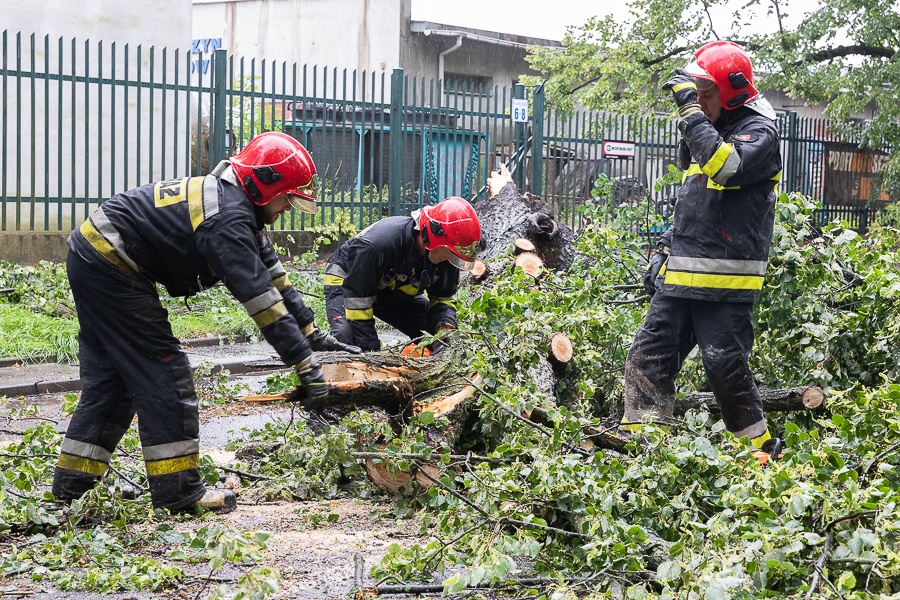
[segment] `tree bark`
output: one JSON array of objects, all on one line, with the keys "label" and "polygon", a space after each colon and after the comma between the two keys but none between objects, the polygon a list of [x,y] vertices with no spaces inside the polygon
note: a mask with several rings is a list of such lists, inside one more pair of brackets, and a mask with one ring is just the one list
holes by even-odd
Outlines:
[{"label": "tree bark", "polygon": [[[820,387],[813,386],[802,386],[778,389],[760,388],[759,392],[765,412],[785,412],[814,410],[822,406],[824,402],[824,394]],[[706,392],[695,392],[676,400],[674,413],[681,415],[691,409],[703,408],[715,413],[719,413],[719,407],[712,393]]]},{"label": "tree bark", "polygon": [[555,270],[564,269],[571,265],[574,234],[569,227],[554,218],[552,209],[539,198],[527,193],[520,193],[507,170],[503,167],[491,175],[489,181],[490,197],[476,204],[475,208],[481,222],[483,247],[479,257],[488,263],[507,252],[511,246],[516,247],[517,240],[524,239],[534,245],[534,252],[548,268]]}]

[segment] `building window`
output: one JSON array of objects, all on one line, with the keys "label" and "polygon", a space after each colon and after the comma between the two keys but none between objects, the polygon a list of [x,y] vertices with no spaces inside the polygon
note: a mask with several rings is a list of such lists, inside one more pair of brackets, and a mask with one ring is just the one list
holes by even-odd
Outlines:
[{"label": "building window", "polygon": [[446,94],[455,93],[489,95],[493,84],[493,80],[492,76],[462,74],[449,72],[445,72],[444,79],[444,90]]}]

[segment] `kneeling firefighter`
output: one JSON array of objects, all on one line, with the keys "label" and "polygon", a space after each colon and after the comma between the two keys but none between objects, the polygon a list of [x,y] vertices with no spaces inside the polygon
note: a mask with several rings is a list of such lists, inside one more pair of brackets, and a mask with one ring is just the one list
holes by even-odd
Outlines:
[{"label": "kneeling firefighter", "polygon": [[450,197],[433,206],[428,206],[410,216],[385,218],[375,223],[344,244],[329,260],[325,270],[324,289],[327,315],[333,336],[342,343],[358,345],[364,352],[381,349],[375,325],[376,316],[411,338],[419,337],[423,331],[431,335],[442,330],[455,330],[457,326],[455,300],[461,270],[471,269],[481,242],[481,225],[474,209],[464,198]]}]

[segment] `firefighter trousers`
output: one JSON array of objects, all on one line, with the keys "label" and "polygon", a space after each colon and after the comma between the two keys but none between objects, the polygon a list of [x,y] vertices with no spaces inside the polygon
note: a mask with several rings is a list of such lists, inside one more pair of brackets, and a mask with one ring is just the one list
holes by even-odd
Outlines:
[{"label": "firefighter trousers", "polygon": [[[423,329],[427,331],[428,301],[423,295],[412,296],[398,290],[390,290],[379,293],[373,307],[374,317],[382,320],[411,338],[421,337]],[[343,293],[341,286],[326,286],[324,288],[326,314],[331,328],[331,334],[342,343],[361,346],[364,350],[376,350],[380,348],[378,340],[362,339],[355,333],[351,322],[346,319]],[[375,335],[374,330],[371,335]]]},{"label": "firefighter trousers", "polygon": [[205,492],[205,485],[199,473],[199,426],[198,403],[189,362],[172,332],[165,309],[161,304],[154,284],[109,265],[99,254],[92,263],[70,250],[67,260],[67,269],[79,321],[79,364],[83,391],[63,440],[59,462],[54,474],[52,490],[57,499],[66,501],[78,498],[92,487],[106,472],[113,452],[137,413],[139,433],[153,506],[176,510],[190,508]]},{"label": "firefighter trousers", "polygon": [[672,418],[676,393],[675,379],[689,353],[697,346],[713,393],[722,411],[722,417],[727,429],[739,437],[757,438],[767,433],[767,426],[759,393],[749,366],[749,356],[753,345],[752,302],[718,302],[668,297],[658,293],[652,298],[645,321],[638,331],[627,356],[625,368],[625,408],[622,424],[635,424],[646,420]]}]

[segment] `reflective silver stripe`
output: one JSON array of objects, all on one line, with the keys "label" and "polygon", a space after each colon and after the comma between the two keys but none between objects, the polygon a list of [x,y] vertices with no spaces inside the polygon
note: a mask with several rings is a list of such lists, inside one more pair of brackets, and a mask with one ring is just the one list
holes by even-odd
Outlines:
[{"label": "reflective silver stripe", "polygon": [[325,268],[324,273],[327,275],[333,275],[342,279],[347,277],[347,273],[339,266],[332,263],[328,263]]},{"label": "reflective silver stripe", "polygon": [[281,295],[276,288],[270,288],[269,290],[243,303],[243,305],[247,311],[251,316],[261,312],[269,308],[279,302],[283,300]]},{"label": "reflective silver stripe", "polygon": [[287,274],[281,262],[279,261],[268,269],[271,279],[275,279],[281,276]]},{"label": "reflective silver stripe", "polygon": [[675,256],[669,256],[667,263],[667,271],[680,271],[700,273],[732,274],[764,276],[766,272],[767,261],[759,261],[724,259],[695,258]]},{"label": "reflective silver stripe", "polygon": [[202,197],[204,220],[208,219],[220,211],[220,207],[218,195],[218,178],[208,174],[204,179]]},{"label": "reflective silver stripe", "polygon": [[115,250],[117,255],[131,268],[136,272],[140,272],[140,268],[126,253],[124,247],[124,242],[120,234],[109,220],[105,214],[102,207],[98,207],[91,216],[90,218],[96,228]]},{"label": "reflective silver stripe", "polygon": [[63,453],[107,463],[109,463],[112,453],[104,448],[96,445],[74,440],[69,438],[64,438],[61,448],[61,452]]},{"label": "reflective silver stripe", "polygon": [[376,296],[351,298],[345,296],[344,299],[345,308],[351,310],[363,310],[372,308],[377,297]]},{"label": "reflective silver stripe", "polygon": [[145,461],[149,461],[160,460],[199,453],[200,444],[198,440],[188,440],[147,447],[143,447],[143,454]]},{"label": "reflective silver stripe", "polygon": [[732,152],[726,159],[722,167],[716,175],[710,178],[716,183],[723,186],[726,185],[727,181],[737,172],[742,162],[740,157],[737,152]]},{"label": "reflective silver stripe", "polygon": [[742,429],[741,430],[732,432],[737,439],[745,436],[751,439],[761,436],[767,431],[767,424],[765,420],[760,421]]}]

